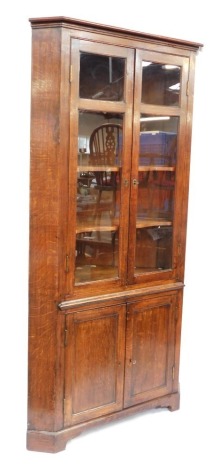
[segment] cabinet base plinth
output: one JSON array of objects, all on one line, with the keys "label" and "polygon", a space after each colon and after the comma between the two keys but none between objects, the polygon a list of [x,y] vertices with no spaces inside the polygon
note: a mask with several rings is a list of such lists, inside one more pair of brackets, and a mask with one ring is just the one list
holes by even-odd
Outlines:
[{"label": "cabinet base plinth", "polygon": [[65,450],[68,441],[76,437],[84,431],[101,424],[106,424],[115,420],[123,418],[145,410],[149,410],[155,408],[167,408],[171,411],[179,410],[180,395],[179,392],[168,395],[131,407],[122,410],[118,412],[114,413],[86,422],[58,431],[54,432],[30,430],[27,433],[27,448],[28,450],[44,452],[55,453]]}]

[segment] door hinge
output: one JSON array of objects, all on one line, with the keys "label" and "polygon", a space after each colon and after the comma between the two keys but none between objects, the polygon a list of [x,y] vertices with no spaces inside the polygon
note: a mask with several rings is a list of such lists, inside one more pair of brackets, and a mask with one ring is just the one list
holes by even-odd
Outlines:
[{"label": "door hinge", "polygon": [[65,260],[65,272],[68,273],[69,271],[69,255],[66,255]]},{"label": "door hinge", "polygon": [[186,92],[186,96],[189,96],[189,80],[187,81]]},{"label": "door hinge", "polygon": [[69,72],[69,81],[71,84],[72,80],[72,65],[70,65]]},{"label": "door hinge", "polygon": [[66,405],[66,399],[64,396],[63,401],[63,411],[65,415]]},{"label": "door hinge", "polygon": [[66,347],[68,344],[68,330],[65,326],[64,333],[64,346]]},{"label": "door hinge", "polygon": [[180,257],[181,255],[181,244],[179,241],[177,245],[178,256]]},{"label": "door hinge", "polygon": [[177,323],[178,317],[178,306],[176,306],[175,309],[175,320]]},{"label": "door hinge", "polygon": [[175,374],[175,367],[173,364],[172,371],[172,379],[174,382]]}]

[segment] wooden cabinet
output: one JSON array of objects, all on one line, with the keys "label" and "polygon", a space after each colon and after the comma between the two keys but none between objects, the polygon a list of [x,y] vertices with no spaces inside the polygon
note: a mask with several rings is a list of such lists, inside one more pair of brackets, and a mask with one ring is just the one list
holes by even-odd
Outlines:
[{"label": "wooden cabinet", "polygon": [[159,406],[177,409],[179,405],[179,364],[189,171],[195,54],[202,45],[181,40],[160,37],[60,17],[31,19],[32,31],[31,167],[30,210],[29,354],[28,449],[54,452],[64,449],[67,441],[89,427],[143,410]]}]

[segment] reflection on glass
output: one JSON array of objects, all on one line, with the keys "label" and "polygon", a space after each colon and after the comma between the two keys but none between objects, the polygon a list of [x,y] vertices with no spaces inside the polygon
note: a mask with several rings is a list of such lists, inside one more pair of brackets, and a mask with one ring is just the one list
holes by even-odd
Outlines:
[{"label": "reflection on glass", "polygon": [[168,116],[162,116],[142,114],[140,117],[140,129],[139,152],[139,165],[152,165],[156,166],[161,165],[172,166],[176,164],[177,144],[178,121],[178,117]]},{"label": "reflection on glass", "polygon": [[110,57],[106,56],[82,52],[80,54],[80,97],[90,99],[120,101],[124,100],[124,84],[125,62],[125,58]]},{"label": "reflection on glass", "polygon": [[150,228],[137,229],[136,234],[136,258],[135,275],[144,272],[152,272],[150,271],[169,269],[172,267],[172,227],[158,226],[148,227]]},{"label": "reflection on glass", "polygon": [[172,229],[174,209],[175,170],[176,166],[177,152],[178,117],[165,116],[142,115],[140,121],[139,161],[138,174],[138,193],[137,208],[136,231],[136,248],[135,273],[172,268]]},{"label": "reflection on glass", "polygon": [[142,61],[142,102],[149,104],[162,105],[179,106],[180,102],[180,92],[181,72],[181,68],[178,66]]},{"label": "reflection on glass", "polygon": [[118,252],[118,227],[117,225],[116,230],[100,231],[94,231],[92,226],[88,231],[77,234],[76,242],[77,260],[75,275],[75,283],[80,283],[112,278],[117,276]]},{"label": "reflection on glass", "polygon": [[76,238],[76,248],[75,283],[80,283],[118,277],[119,225],[120,199],[120,174],[122,163],[122,116],[109,114],[86,112],[80,111],[79,116],[79,135],[78,140],[79,146],[77,180],[77,215]]}]

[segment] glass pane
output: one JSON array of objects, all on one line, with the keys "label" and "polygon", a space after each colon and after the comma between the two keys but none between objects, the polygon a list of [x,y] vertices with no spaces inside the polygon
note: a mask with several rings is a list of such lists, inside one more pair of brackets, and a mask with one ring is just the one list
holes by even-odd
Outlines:
[{"label": "glass pane", "polygon": [[156,166],[160,165],[171,166],[176,164],[177,143],[178,121],[179,118],[174,116],[161,116],[142,114],[140,117],[140,129],[139,152],[139,165],[151,165]]},{"label": "glass pane", "polygon": [[178,117],[164,116],[159,116],[141,115],[141,123],[138,176],[138,198],[137,205],[136,234],[136,245],[135,274],[141,272],[156,270],[167,269],[172,267],[172,228],[174,213],[175,167],[176,169],[177,147]]},{"label": "glass pane", "polygon": [[179,106],[180,102],[180,92],[181,72],[181,68],[178,66],[142,61],[142,102],[147,104],[164,105]]},{"label": "glass pane", "polygon": [[123,119],[121,115],[86,112],[80,111],[79,116],[79,133],[78,142],[79,146],[77,176],[77,214],[75,283],[79,283],[118,277],[119,228],[120,196],[120,183],[122,160],[122,129]]},{"label": "glass pane", "polygon": [[136,236],[136,258],[135,275],[151,271],[168,269],[172,267],[172,227],[158,226],[150,228],[137,229]]},{"label": "glass pane", "polygon": [[124,98],[124,84],[125,62],[125,58],[110,57],[106,56],[82,52],[80,54],[80,98],[103,100],[122,101]]}]

